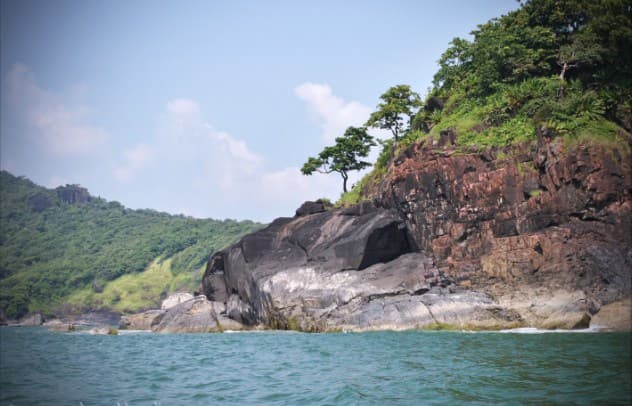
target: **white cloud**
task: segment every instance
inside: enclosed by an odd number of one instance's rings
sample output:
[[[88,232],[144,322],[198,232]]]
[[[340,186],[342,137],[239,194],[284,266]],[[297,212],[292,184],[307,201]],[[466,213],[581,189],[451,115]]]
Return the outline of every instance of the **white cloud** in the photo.
[[[322,137],[326,142],[330,142],[343,134],[347,127],[352,126],[362,126],[368,119],[371,113],[371,108],[355,101],[346,101],[333,93],[331,87],[327,84],[306,82],[297,86],[294,90],[296,95],[301,99],[306,102],[313,121],[322,128]]]
[[[215,206],[220,213],[229,213],[233,217],[247,217],[270,221],[273,215],[292,215],[294,210],[304,201],[321,197],[337,198],[342,188],[340,176],[316,174],[312,176],[304,176],[297,167],[269,168],[264,157],[252,149],[245,139],[215,128],[204,120],[202,112],[197,102],[188,99],[187,103],[175,103],[175,99],[165,105],[165,113],[153,146],[156,153],[155,160],[161,163],[160,168],[156,165],[156,170],[169,170],[169,175],[162,176],[165,187],[176,181],[189,183],[192,192],[191,203],[183,203],[173,208],[182,211],[182,207],[187,207],[186,213],[203,213]],[[197,106],[194,108],[173,108],[177,105]]]
[[[193,100],[185,98],[177,98],[168,102],[166,107],[169,112],[175,114],[179,115],[194,114],[198,114],[200,110],[197,102]]]
[[[32,78],[27,68],[19,64],[15,64],[7,75],[3,84],[8,100],[17,111],[23,115],[28,125],[36,130],[36,136],[48,151],[56,155],[78,155],[94,151],[108,140],[109,136],[105,129],[87,123],[87,109],[80,106],[69,106],[57,95],[38,86]]]
[[[121,182],[127,182],[140,170],[146,167],[151,161],[153,157],[153,149],[149,146],[145,144],[140,144],[132,148],[128,149],[123,152],[123,161],[119,166],[114,169],[114,177]]]
[[[310,176],[303,175],[297,167],[289,167],[280,170],[263,173],[261,180],[261,187],[263,196],[270,198],[293,202],[296,206],[306,200],[324,197],[330,198],[334,198],[342,191],[342,181],[339,176],[331,175],[327,175],[316,173]]]
[[[257,177],[262,169],[263,158],[252,151],[244,140],[238,139],[225,132],[214,130],[209,124],[205,124],[208,133],[208,138],[211,142],[210,148],[213,150],[213,170],[218,173],[219,185],[222,189],[227,190],[234,189],[245,183],[249,183],[253,176]]]

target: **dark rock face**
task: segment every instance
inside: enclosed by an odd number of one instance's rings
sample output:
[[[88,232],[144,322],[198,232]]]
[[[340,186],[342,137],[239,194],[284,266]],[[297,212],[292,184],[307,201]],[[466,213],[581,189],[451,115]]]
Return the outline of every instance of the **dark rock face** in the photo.
[[[251,324],[265,322],[273,310],[270,296],[263,289],[264,284],[282,271],[297,272],[308,269],[323,275],[330,275],[343,271],[358,272],[376,264],[390,261],[410,251],[406,229],[396,213],[371,206],[355,210],[319,212],[291,219],[285,218],[277,219],[266,228],[245,237],[237,244],[213,256],[207,266],[202,285],[202,291],[212,301],[227,301],[230,305],[229,314],[234,318]]]
[[[324,212],[329,209],[331,205],[322,200],[318,200],[313,202],[309,201],[304,202],[296,211],[296,217],[299,217],[319,213]]]
[[[57,194],[58,199],[63,202],[68,204],[85,203],[89,202],[92,198],[87,189],[83,188],[78,185],[67,185],[65,186],[60,186],[55,189]]]
[[[379,206],[397,210],[404,219],[416,247],[432,255],[441,271],[456,284],[490,292],[495,297],[515,307],[530,306],[535,298],[575,297],[584,304],[575,306],[577,314],[593,314],[603,305],[630,295],[632,286],[632,178],[629,141],[619,146],[578,145],[564,145],[561,139],[553,139],[542,136],[538,146],[518,146],[455,154],[455,148],[434,150],[419,144],[413,145],[408,157],[395,163],[385,180],[374,193]],[[522,303],[517,303],[516,291],[522,291]]]
[[[245,325],[264,324],[277,328],[295,328],[307,331],[401,329],[447,324],[460,328],[505,328],[523,326],[550,328],[584,328],[602,307],[630,296],[632,289],[632,181],[630,153],[632,146],[564,145],[561,140],[541,134],[539,145],[456,151],[454,132],[445,132],[443,141],[429,147],[417,143],[401,153],[394,161],[385,180],[370,192],[375,200],[347,208],[326,210],[315,202],[303,204],[294,218],[279,218],[264,229],[246,236],[238,243],[214,255],[209,262],[200,289],[210,301],[226,308],[217,314]],[[597,320],[619,320],[629,306],[618,306],[616,316],[603,316]]]

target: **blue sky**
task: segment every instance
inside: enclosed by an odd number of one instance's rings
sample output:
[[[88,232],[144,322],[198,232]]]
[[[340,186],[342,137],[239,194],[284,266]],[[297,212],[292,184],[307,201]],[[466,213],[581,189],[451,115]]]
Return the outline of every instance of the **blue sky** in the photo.
[[[316,155],[348,126],[363,124],[388,86],[405,83],[424,96],[429,87],[440,56],[454,36],[466,37],[477,25],[519,7],[514,0],[374,1],[49,1],[2,0],[1,7],[0,63],[2,86],[0,140],[0,167],[18,175],[24,175],[47,188],[74,182],[88,188],[91,193],[133,208],[146,208],[198,217],[249,219],[267,222],[278,216],[290,216],[302,201],[322,197],[338,199],[342,182],[336,174],[305,177],[298,170],[309,156]]]

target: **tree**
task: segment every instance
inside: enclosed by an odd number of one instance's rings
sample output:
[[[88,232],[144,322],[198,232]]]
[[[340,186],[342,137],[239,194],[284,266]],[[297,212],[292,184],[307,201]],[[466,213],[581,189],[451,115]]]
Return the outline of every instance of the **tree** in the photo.
[[[335,145],[326,147],[319,153],[318,157],[310,157],[300,171],[305,175],[310,175],[315,172],[326,173],[338,172],[343,179],[343,192],[347,192],[348,171],[360,170],[372,165],[368,162],[362,161],[358,158],[364,158],[368,156],[371,147],[376,145],[373,137],[368,134],[365,127],[348,127],[343,136],[335,139]]]
[[[380,96],[382,102],[377,107],[377,111],[372,113],[366,125],[370,127],[391,130],[396,144],[401,133],[406,131],[406,125],[409,125],[418,108],[421,106],[421,100],[419,95],[411,90],[409,85],[398,85],[388,89],[385,93]]]

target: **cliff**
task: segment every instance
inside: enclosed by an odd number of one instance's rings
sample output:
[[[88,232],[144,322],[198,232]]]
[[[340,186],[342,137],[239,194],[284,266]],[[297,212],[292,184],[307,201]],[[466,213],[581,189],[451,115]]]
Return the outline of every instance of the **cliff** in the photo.
[[[552,328],[585,328],[604,305],[622,302],[616,315],[603,319],[613,327],[630,324],[629,298],[632,288],[632,177],[629,138],[618,145],[572,142],[540,136],[537,143],[485,149],[458,148],[451,142],[417,142],[402,152],[393,162],[382,181],[363,192],[371,200],[346,209],[329,209],[317,202],[304,205],[293,218],[281,218],[210,258],[200,289],[210,300],[224,303],[227,317],[249,325],[262,323],[275,328],[293,328],[311,331],[428,328],[499,328],[525,326]]]

